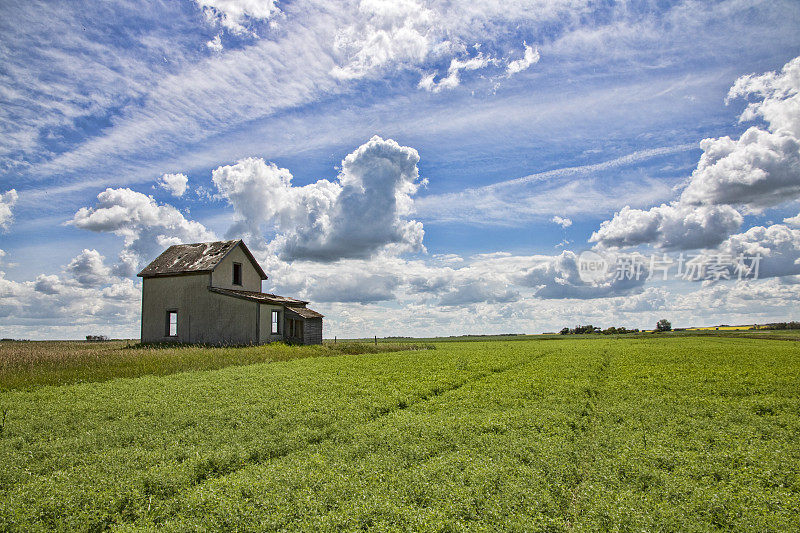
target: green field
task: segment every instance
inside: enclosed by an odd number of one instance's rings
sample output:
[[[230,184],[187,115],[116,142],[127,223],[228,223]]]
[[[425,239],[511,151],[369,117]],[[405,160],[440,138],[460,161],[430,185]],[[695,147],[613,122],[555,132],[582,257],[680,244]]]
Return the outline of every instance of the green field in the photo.
[[[143,353],[151,362],[132,372],[133,363],[93,356],[81,364],[103,371],[58,374],[57,356],[32,356],[15,366],[12,355],[5,355],[5,390],[0,393],[0,409],[7,412],[0,439],[0,531],[64,530],[264,530],[541,531],[705,531],[710,530],[787,531],[800,529],[800,344],[795,341],[711,336],[643,336],[442,342],[433,350],[356,354],[291,352],[289,347],[245,348],[248,364],[235,364],[236,349],[219,357],[221,368],[209,369],[179,350],[214,350],[198,348],[143,352],[117,346],[114,353]],[[38,350],[61,350],[60,345],[41,343]],[[49,378],[36,381],[39,365]]]

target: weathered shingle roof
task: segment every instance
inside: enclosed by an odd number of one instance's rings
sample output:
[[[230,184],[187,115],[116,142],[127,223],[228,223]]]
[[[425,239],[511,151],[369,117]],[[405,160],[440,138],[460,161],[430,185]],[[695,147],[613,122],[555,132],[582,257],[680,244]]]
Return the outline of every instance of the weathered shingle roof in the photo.
[[[185,273],[192,273],[211,272],[230,251],[241,244],[242,249],[252,262],[262,279],[268,278],[250,252],[241,240],[231,240],[202,243],[184,244],[171,246],[160,255],[139,273],[138,277],[151,277],[175,275]]]
[[[268,293],[239,290],[227,289],[215,287],[209,287],[209,290],[213,292],[260,302],[297,307],[304,307],[309,302],[288,297],[280,296]]]
[[[311,309],[305,307],[299,308],[301,307],[293,307],[287,306],[287,310],[288,309],[299,315],[304,318],[323,318],[323,315]]]

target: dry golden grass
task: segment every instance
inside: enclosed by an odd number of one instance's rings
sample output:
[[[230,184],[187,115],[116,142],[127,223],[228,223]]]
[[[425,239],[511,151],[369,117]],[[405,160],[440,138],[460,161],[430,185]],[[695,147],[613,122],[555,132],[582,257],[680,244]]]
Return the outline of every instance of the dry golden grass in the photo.
[[[120,350],[133,342],[129,341],[112,341],[95,343],[75,341],[1,341],[0,346],[0,373],[8,369],[41,364],[62,364],[67,363],[101,361],[111,353],[119,355]]]
[[[378,345],[348,342],[318,346],[290,346],[279,343],[260,346],[238,347],[214,347],[191,345],[141,345],[132,341],[113,341],[93,343],[78,341],[0,341],[0,391],[46,385],[59,385],[69,383],[104,381],[115,378],[170,374],[175,372],[219,369],[228,366],[280,361],[309,357],[428,349],[430,345],[402,343],[382,343]]]

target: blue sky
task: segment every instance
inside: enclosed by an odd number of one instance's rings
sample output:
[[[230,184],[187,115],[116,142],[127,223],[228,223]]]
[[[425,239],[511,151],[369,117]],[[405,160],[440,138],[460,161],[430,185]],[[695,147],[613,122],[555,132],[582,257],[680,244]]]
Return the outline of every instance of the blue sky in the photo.
[[[552,331],[581,322],[647,327],[663,315],[682,325],[798,319],[800,230],[793,220],[800,210],[798,71],[800,7],[796,2],[656,2],[363,0],[348,2],[232,0],[183,0],[170,2],[100,4],[28,2],[6,7],[0,25],[0,94],[3,136],[0,140],[0,334],[5,337],[66,338],[94,334],[134,337],[138,331],[139,282],[134,274],[170,242],[243,237],[271,275],[264,289],[306,298],[326,316],[326,336]],[[569,276],[577,253],[591,248],[610,253],[764,253],[767,277],[754,281],[709,283],[681,281],[591,285]]]

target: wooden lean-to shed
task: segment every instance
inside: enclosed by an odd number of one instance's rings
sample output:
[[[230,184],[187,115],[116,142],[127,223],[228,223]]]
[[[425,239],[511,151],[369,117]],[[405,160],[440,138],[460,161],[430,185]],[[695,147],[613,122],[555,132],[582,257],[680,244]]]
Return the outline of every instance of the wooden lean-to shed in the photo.
[[[241,240],[174,245],[168,248],[137,275],[143,278],[142,299],[141,342],[166,342],[199,343],[217,345],[243,345],[282,341],[300,344],[322,344],[322,314],[307,308],[308,301],[261,292],[261,283],[267,276],[246,246]]]

